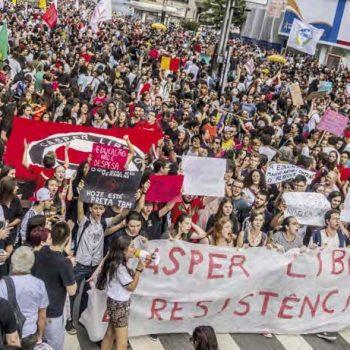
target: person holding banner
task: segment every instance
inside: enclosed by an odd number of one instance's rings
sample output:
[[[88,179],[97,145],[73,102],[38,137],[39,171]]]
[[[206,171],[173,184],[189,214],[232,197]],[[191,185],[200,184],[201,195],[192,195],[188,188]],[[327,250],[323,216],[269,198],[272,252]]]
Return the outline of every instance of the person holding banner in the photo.
[[[343,196],[342,196],[341,192],[337,191],[334,191],[330,193],[327,198],[331,205],[331,208],[337,210],[341,210],[342,203],[344,202]]]
[[[262,232],[262,228],[264,224],[264,214],[253,211],[250,215],[248,220],[249,226],[245,229],[239,233],[237,241],[237,247],[242,247],[246,248],[251,247],[261,247],[267,245],[267,237],[266,233]]]
[[[231,220],[227,218],[224,217],[215,222],[212,232],[212,234],[207,236],[206,239],[210,245],[221,246],[234,247],[237,239],[237,234],[234,233],[233,224]],[[206,242],[202,238],[201,243]]]
[[[327,212],[326,213],[324,218],[326,226],[324,229],[318,229],[314,231],[312,238],[310,242],[310,247],[316,247],[314,246],[333,248],[343,248],[349,245],[349,238],[342,232],[341,227],[340,214],[338,210],[332,209]]]
[[[117,237],[113,241],[111,247],[102,265],[101,271],[97,279],[96,287],[99,289],[105,289],[108,297],[107,302],[107,308],[106,313],[109,318],[108,328],[101,344],[101,350],[111,350],[115,342],[117,350],[126,350],[128,342],[128,322],[130,306],[130,295],[136,288],[139,282],[142,273],[145,267],[144,261],[139,258],[135,272],[131,271],[127,266],[127,262],[135,257],[136,250],[132,243],[132,237],[125,235]]]
[[[108,229],[120,221],[120,215],[118,214],[111,218],[102,217],[105,211],[105,206],[95,203],[90,204],[89,209],[89,216],[85,215],[84,208],[84,204],[79,198],[77,206],[77,216],[79,228],[78,229],[76,241],[74,248],[75,261],[74,274],[78,287],[84,279],[89,279],[100,263],[103,259],[104,253],[104,240]],[[76,333],[72,320],[68,317],[66,327],[67,332]],[[71,315],[74,301],[74,296],[70,299]],[[82,304],[82,309],[86,308],[86,296]]]
[[[239,230],[239,223],[235,213],[234,212],[234,208],[232,202],[230,198],[224,198],[220,203],[218,209],[216,213],[211,215],[207,221],[206,230],[208,234],[211,233],[212,230],[214,226],[219,220],[223,218],[227,219],[231,221],[232,231],[235,235]]]
[[[273,243],[279,251],[286,252],[291,249],[297,248],[301,248],[303,245],[303,237],[298,233],[300,225],[296,218],[292,216],[289,216],[284,219],[281,226],[282,226],[281,231],[276,232],[272,237]]]
[[[325,214],[326,229],[319,229],[315,231],[310,242],[310,247],[313,248],[317,247],[332,248],[344,248],[350,245],[349,238],[341,232],[341,227],[340,214],[338,210],[332,209]],[[318,337],[331,341],[337,340],[337,333],[333,332],[322,332],[317,334]]]
[[[177,219],[175,223],[173,231],[170,234],[170,240],[183,240],[187,242],[195,242],[203,239],[208,235],[205,231],[193,222],[190,215],[185,214],[181,214]]]

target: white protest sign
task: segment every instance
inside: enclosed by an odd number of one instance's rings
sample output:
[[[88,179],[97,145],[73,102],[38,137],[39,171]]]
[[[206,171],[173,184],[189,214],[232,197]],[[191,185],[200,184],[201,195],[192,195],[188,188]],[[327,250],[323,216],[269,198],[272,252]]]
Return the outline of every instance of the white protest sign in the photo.
[[[274,184],[293,179],[298,175],[303,175],[307,178],[307,182],[309,185],[312,181],[315,174],[314,172],[301,168],[292,164],[277,163],[269,164],[266,174],[266,178],[267,184]]]
[[[322,331],[338,331],[350,325],[350,292],[348,287],[350,282],[349,268],[350,249],[324,249],[301,254],[291,251],[285,254],[263,248],[254,248],[239,250],[233,248],[191,244],[181,241],[158,240],[149,242],[149,251],[159,250],[160,260],[158,267],[149,266],[144,270],[136,291],[132,294],[129,336],[137,336],[158,333],[191,333],[195,327],[203,324],[212,326],[219,333],[258,333],[269,332],[277,334],[299,334],[316,333]],[[104,335],[97,325],[103,318],[105,306],[97,301],[94,315],[89,308],[81,315],[89,329],[90,339],[97,339],[94,331]],[[95,294],[94,299],[99,299]]]
[[[350,222],[350,190],[347,194],[347,195],[344,202],[344,207],[342,211],[341,212],[340,217],[341,221],[346,222]]]
[[[331,209],[330,203],[324,195],[320,193],[308,192],[287,192],[283,194],[283,199],[287,205],[287,209],[284,213],[284,217],[293,216],[297,218],[300,224],[305,225],[321,226],[325,226],[324,216],[327,211]]]
[[[345,91],[348,97],[349,95],[350,97],[350,83],[348,83],[347,82]]]
[[[253,59],[249,59],[245,65],[244,66],[244,67],[249,75],[252,75],[253,74],[255,70],[255,66],[254,61]]]
[[[184,194],[189,195],[195,195],[219,197],[224,197],[225,193],[225,184],[224,177],[226,169],[226,159],[211,158],[205,157],[184,156],[182,159],[182,167],[184,174]]]

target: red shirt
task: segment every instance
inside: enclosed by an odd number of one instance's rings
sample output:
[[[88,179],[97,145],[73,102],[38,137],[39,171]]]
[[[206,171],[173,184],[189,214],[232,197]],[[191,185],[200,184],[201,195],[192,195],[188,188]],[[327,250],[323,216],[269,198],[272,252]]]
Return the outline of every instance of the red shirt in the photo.
[[[81,56],[85,61],[89,63],[91,60],[93,56],[94,55],[86,54],[88,53],[85,53],[81,54]]]
[[[49,169],[35,165],[31,165],[29,166],[29,170],[33,175],[34,173],[35,180],[37,187],[37,189],[39,189],[45,186],[46,180],[52,178],[54,175],[55,169],[53,168]]]
[[[171,212],[171,220],[174,225],[175,223],[181,214],[186,214],[190,216],[191,216],[192,220],[193,223],[197,224],[199,217],[199,213],[198,215],[199,210],[200,210],[204,208],[203,200],[199,197],[195,197],[187,208],[185,206],[184,202],[182,202],[176,203]]]
[[[345,167],[340,165],[337,166],[337,167],[340,173],[340,179],[341,181],[345,181],[350,179],[350,168]]]

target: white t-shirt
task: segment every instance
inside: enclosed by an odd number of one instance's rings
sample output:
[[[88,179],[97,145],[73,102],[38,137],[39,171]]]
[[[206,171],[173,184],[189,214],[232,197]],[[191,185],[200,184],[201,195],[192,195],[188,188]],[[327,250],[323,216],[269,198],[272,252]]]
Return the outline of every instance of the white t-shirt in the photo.
[[[320,121],[320,117],[318,113],[316,111],[311,117],[308,123],[308,127],[309,131],[310,132],[315,129],[317,125]]]
[[[271,147],[267,146],[261,146],[259,149],[259,154],[263,154],[267,156],[269,162],[270,161],[271,161],[276,154],[278,152]]]
[[[21,311],[26,319],[23,326],[22,337],[25,337],[36,333],[37,329],[38,313],[39,309],[45,309],[49,306],[49,301],[45,285],[43,281],[29,274],[25,275],[19,275],[11,276],[15,284],[16,296],[17,302]],[[0,280],[0,297],[8,300],[7,288],[4,280]]]
[[[116,301],[128,301],[130,298],[131,292],[126,289],[126,286],[130,284],[133,280],[126,267],[122,264],[120,264],[115,275],[107,284],[106,290],[107,296]]]
[[[325,232],[325,230],[321,230],[320,233],[321,233],[321,237],[322,247],[333,248],[339,248],[340,245],[339,238],[338,234],[332,237],[327,235]]]

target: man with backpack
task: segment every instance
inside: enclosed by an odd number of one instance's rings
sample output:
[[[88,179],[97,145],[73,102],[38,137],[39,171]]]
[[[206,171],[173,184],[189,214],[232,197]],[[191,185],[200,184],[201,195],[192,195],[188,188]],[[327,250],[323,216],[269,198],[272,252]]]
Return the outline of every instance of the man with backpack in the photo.
[[[68,225],[64,222],[59,222],[52,227],[51,233],[52,245],[43,247],[37,252],[34,266],[32,270],[32,274],[44,281],[47,291],[49,299],[49,305],[47,309],[47,317],[44,335],[44,340],[55,350],[64,350],[64,328],[63,313],[67,292],[70,297],[76,294],[76,285],[73,268],[72,264],[69,259],[64,256],[64,251],[70,241],[70,230]]]
[[[121,213],[111,218],[104,218],[105,207],[102,204],[92,203],[89,208],[89,216],[85,216],[83,203],[79,198],[77,207],[78,213],[78,222],[79,226],[75,246],[75,260],[76,264],[74,268],[75,277],[78,287],[83,280],[89,279],[102,260],[104,255],[104,239],[106,229],[120,222],[121,220]],[[75,334],[76,332],[72,320],[68,318],[66,325],[66,331],[70,334]],[[87,305],[87,301],[86,294],[84,293],[81,304],[81,310],[85,309]],[[70,299],[71,315],[74,301],[74,297]],[[85,293],[88,287],[86,286]]]

